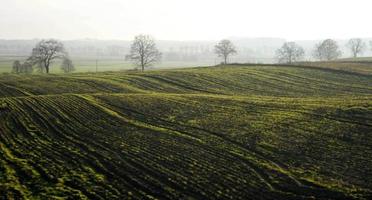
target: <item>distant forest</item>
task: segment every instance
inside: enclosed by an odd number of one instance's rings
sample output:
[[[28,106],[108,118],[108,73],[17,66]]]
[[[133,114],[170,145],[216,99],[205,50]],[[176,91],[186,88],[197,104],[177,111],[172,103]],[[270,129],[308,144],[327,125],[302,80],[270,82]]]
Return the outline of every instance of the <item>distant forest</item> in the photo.
[[[216,56],[214,52],[214,46],[217,41],[172,41],[158,40],[157,45],[159,49],[163,54],[162,61],[191,61],[196,62],[200,61],[218,64],[221,61]],[[126,54],[129,52],[131,41],[117,40],[100,40],[87,39],[83,40],[73,40],[63,41],[63,42],[71,57],[104,58],[109,57],[119,59],[124,59]],[[239,54],[231,58],[230,62],[271,63],[276,63],[275,52],[285,41],[284,39],[276,38],[229,38],[234,44],[235,42]],[[35,39],[33,40],[0,40],[0,56],[17,56],[21,57],[29,55],[32,49],[39,40]],[[310,40],[306,41],[294,41],[305,49],[305,60],[312,60],[311,53],[315,44],[319,42],[318,40]],[[347,40],[338,40],[340,47],[345,53],[342,57],[347,57],[351,56],[345,46]],[[363,56],[368,56],[372,53],[368,51]]]

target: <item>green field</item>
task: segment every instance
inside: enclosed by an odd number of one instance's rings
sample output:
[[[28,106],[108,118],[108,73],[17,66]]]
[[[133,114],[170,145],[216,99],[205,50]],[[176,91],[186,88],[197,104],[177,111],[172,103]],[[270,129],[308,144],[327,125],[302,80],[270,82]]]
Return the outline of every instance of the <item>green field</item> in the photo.
[[[306,62],[300,63],[301,65],[308,66],[312,66],[324,68],[328,69],[332,69],[346,71],[363,74],[368,75],[372,75],[372,62],[371,58],[366,57],[362,58],[363,57],[359,58],[341,59],[340,60],[327,62]]]
[[[143,73],[129,72],[76,73],[69,75],[0,75],[0,199],[243,199],[372,199],[372,76],[361,72],[306,67],[282,66],[218,66],[183,69],[154,70]]]
[[[102,57],[98,58],[90,57],[71,57],[72,60],[75,66],[76,70],[75,72],[96,72],[96,69],[98,72],[113,71],[119,71],[133,69],[136,67],[133,64],[127,61],[123,58],[117,57]],[[206,61],[187,62],[185,61],[164,61],[157,64],[155,68],[159,69],[172,68],[188,67],[203,66],[207,66],[215,63],[213,63]],[[16,60],[23,62],[28,58],[26,57],[9,57],[0,55],[0,73],[10,73],[12,69],[13,62]],[[51,65],[51,73],[63,73],[60,69],[61,63],[58,59]]]

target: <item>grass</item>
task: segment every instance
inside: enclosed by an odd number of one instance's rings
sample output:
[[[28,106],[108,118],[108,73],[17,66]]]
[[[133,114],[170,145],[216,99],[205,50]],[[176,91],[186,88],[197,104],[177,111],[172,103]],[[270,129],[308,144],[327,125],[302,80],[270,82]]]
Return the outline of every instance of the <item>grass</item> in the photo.
[[[299,63],[307,66],[311,66],[320,67],[328,69],[333,69],[351,72],[357,73],[361,74],[372,75],[372,63],[370,59],[371,58],[365,57],[358,58],[340,59],[335,61],[327,62],[307,62]]]
[[[127,72],[78,73],[70,75],[35,75],[31,76],[15,75],[0,76],[0,195],[8,199],[56,199],[60,198],[85,199],[312,199],[368,199],[372,197],[371,182],[372,160],[371,138],[372,126],[372,79],[371,75],[352,73],[345,71],[316,68],[276,66],[221,66],[215,67],[148,71],[144,73]]]
[[[372,57],[355,57],[357,58],[350,57],[352,58],[348,58],[338,59],[338,61],[342,61],[357,62],[361,62],[359,61],[364,62],[370,62],[372,61]]]
[[[0,84],[4,84],[4,91],[5,95],[11,96],[13,91],[17,97],[19,92],[38,95],[42,95],[72,93],[149,93],[155,92],[168,93],[202,93],[213,94],[246,95],[285,96],[293,97],[310,96],[349,96],[370,94],[372,89],[371,76],[367,75],[354,74],[349,72],[308,68],[304,67],[294,67],[252,66],[248,67],[236,66],[220,67],[213,67],[150,71],[145,73],[135,72],[105,72],[96,74],[92,73],[79,73],[71,75],[35,75],[31,76],[17,75],[0,76]]]
[[[71,57],[76,69],[75,73],[92,72],[116,71],[129,70],[134,68],[133,64],[120,57],[101,57],[97,58],[93,57]],[[215,64],[207,61],[197,61],[193,62],[181,61],[164,61],[156,64],[156,68],[160,69],[169,68],[191,67],[198,66],[205,66]],[[22,62],[28,57],[9,57],[0,55],[0,73],[10,73],[12,69],[13,62],[18,59]],[[51,67],[51,73],[59,74],[63,73],[60,69],[60,65],[61,65],[60,61],[56,60]],[[96,63],[96,58],[97,60],[97,66]]]

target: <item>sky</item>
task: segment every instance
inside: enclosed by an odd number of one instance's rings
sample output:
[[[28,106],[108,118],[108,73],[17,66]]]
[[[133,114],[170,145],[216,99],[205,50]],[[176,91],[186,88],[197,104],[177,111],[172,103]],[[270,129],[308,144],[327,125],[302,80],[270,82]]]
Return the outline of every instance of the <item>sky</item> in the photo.
[[[160,40],[215,40],[233,37],[266,37],[283,38],[289,40],[314,40],[327,38],[344,39],[355,37],[372,37],[372,17],[371,13],[372,5],[372,0],[0,0],[0,39],[21,39],[54,38],[66,40],[81,39],[129,40],[138,34],[149,34]]]

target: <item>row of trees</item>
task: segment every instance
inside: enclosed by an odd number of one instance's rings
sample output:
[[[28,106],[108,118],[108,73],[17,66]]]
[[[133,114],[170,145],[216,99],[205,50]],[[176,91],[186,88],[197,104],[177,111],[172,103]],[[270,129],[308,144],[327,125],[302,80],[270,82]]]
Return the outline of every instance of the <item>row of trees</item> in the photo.
[[[35,68],[38,72],[45,73],[49,73],[52,63],[57,59],[62,59],[61,70],[66,73],[73,72],[75,68],[72,62],[69,58],[63,44],[59,41],[52,39],[48,40],[42,40],[32,49],[32,53],[30,57],[23,63],[17,60],[13,62],[13,66],[12,73],[32,73]],[[161,60],[161,55],[162,55],[156,46],[155,41],[153,38],[147,35],[139,35],[135,37],[135,38],[131,46],[130,54],[126,55],[126,59],[132,61],[136,66],[140,67],[142,71],[147,67]]]
[[[338,43],[334,40],[330,39],[327,39],[317,44],[316,44],[312,54],[315,59],[322,61],[329,61],[334,60],[338,58],[343,54],[339,47]],[[305,53],[304,49],[300,46],[294,42],[285,42],[281,48],[276,51],[276,55],[279,63],[291,63],[300,61],[304,57]],[[231,41],[227,40],[221,40],[215,47],[215,52],[218,56],[223,58],[224,62],[222,63],[227,64],[229,56],[237,54],[237,50]],[[354,38],[350,39],[346,45],[352,53],[354,58],[358,57],[361,54],[366,50],[366,45],[361,38]]]
[[[145,68],[161,60],[161,54],[157,47],[153,38],[147,35],[140,35],[135,37],[135,39],[131,46],[130,54],[126,56],[127,60],[130,60],[144,71]],[[336,41],[331,39],[327,39],[317,44],[316,44],[312,53],[314,58],[321,61],[327,61],[334,60],[340,57],[342,53]],[[276,53],[279,63],[291,63],[299,61],[304,57],[305,53],[304,49],[300,46],[294,42],[288,42],[284,43],[282,47],[276,51]],[[237,54],[237,50],[233,43],[229,40],[224,39],[219,42],[215,47],[215,52],[217,56],[223,58],[223,64],[227,64],[230,56]],[[366,44],[359,38],[354,38],[349,40],[346,46],[350,49],[350,50],[355,58],[364,52],[366,48]]]
[[[45,73],[49,73],[51,64],[57,59],[61,59],[62,61],[61,68],[63,72],[67,73],[71,72],[75,70],[75,68],[72,62],[69,58],[67,52],[66,52],[63,44],[59,41],[52,39],[48,40],[43,40],[37,43],[35,47],[32,50],[31,56],[23,63],[17,60],[13,62],[13,66],[12,73],[32,73],[35,68],[38,72]]]
[[[63,44],[59,41],[52,39],[48,40],[42,40],[33,48],[31,56],[23,63],[19,62],[18,60],[13,63],[13,73],[32,73],[35,68],[38,72],[49,73],[51,64],[57,59],[62,59],[61,70],[66,73],[73,72],[75,68],[66,51]],[[155,40],[150,35],[137,35],[131,45],[130,51],[128,55],[126,55],[126,60],[133,62],[135,65],[143,71],[148,67],[160,61],[162,56],[162,54],[156,46]],[[313,53],[314,58],[322,61],[327,59],[327,61],[336,59],[342,55],[337,42],[331,39],[326,39],[315,46]],[[291,63],[299,61],[303,58],[305,52],[303,48],[294,42],[288,42],[275,52],[280,63]],[[231,41],[224,39],[215,45],[215,54],[223,59],[223,64],[227,64],[231,55],[237,54],[236,48]],[[350,39],[346,46],[352,51],[355,58],[365,50],[366,45],[361,39],[355,38],[357,39]]]
[[[329,61],[334,60],[338,58],[343,54],[339,47],[338,43],[334,40],[330,39],[327,39],[317,44],[316,44],[312,53],[313,58],[322,61]],[[285,42],[281,48],[276,51],[276,55],[279,63],[291,63],[299,61],[304,57],[305,53],[304,49],[300,46],[294,42]],[[358,57],[358,56],[364,52],[366,48],[366,45],[361,38],[354,38],[350,39],[346,45],[352,53],[354,58]]]
[[[148,67],[160,61],[162,56],[161,52],[157,49],[155,41],[151,36],[147,35],[139,35],[135,37],[130,49],[130,53],[126,56],[126,60],[132,61],[133,63],[143,71]],[[236,48],[231,41],[227,40],[221,40],[215,47],[215,53],[223,59],[223,63],[227,65],[229,56],[237,54]]]

